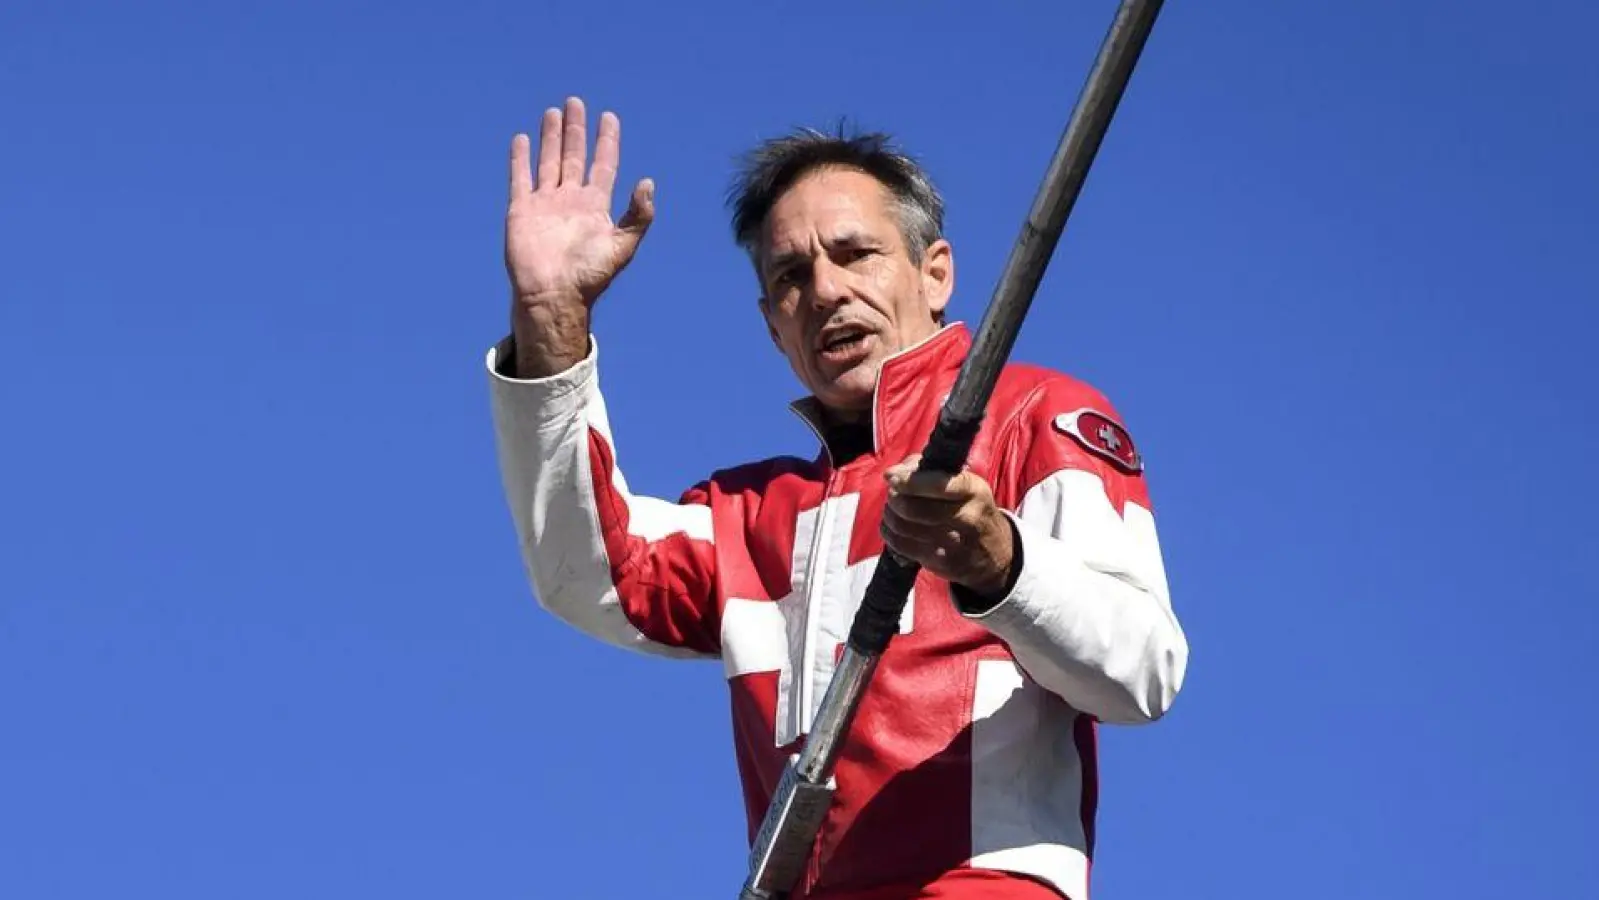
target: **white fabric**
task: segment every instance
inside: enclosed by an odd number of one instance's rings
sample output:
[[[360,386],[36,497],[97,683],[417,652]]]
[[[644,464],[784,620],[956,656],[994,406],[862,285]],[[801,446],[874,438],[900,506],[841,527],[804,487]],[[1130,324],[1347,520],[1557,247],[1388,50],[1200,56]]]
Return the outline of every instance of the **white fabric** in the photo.
[[[1101,481],[1090,471],[1064,470],[1046,477],[1027,493],[1014,516],[1022,541],[1023,565],[1011,594],[992,610],[974,617],[1006,640],[1023,669],[1040,684],[1104,723],[1130,724],[1153,722],[1165,714],[1180,691],[1189,653],[1186,638],[1173,612],[1152,515],[1140,505],[1129,502],[1119,516],[1109,501]]]
[[[597,513],[589,440],[591,428],[611,445],[613,483],[628,507],[631,533],[654,540],[678,530],[707,541],[712,539],[709,508],[632,496],[620,472],[597,376],[598,342],[592,343],[588,357],[563,372],[543,378],[511,379],[497,371],[506,342],[490,350],[486,359],[496,440],[504,487],[521,544],[524,567],[539,604],[563,622],[606,643],[645,654],[675,658],[708,658],[706,654],[653,642],[628,620],[618,598]]]

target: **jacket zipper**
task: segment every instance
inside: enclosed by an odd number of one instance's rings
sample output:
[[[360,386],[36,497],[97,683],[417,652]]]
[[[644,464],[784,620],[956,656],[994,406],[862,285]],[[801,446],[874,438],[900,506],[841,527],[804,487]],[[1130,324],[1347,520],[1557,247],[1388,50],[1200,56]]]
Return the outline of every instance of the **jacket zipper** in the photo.
[[[801,667],[795,687],[796,698],[793,706],[794,734],[808,736],[812,721],[812,704],[815,666],[813,656],[819,622],[816,610],[827,575],[825,561],[829,558],[833,515],[829,505],[840,477],[830,449],[821,433],[807,417],[799,416],[816,436],[828,460],[828,474],[818,508],[805,571],[805,601],[802,612],[805,618],[799,663]],[[825,822],[813,842],[799,891],[802,896],[814,888],[820,877],[822,849],[826,843]]]
[[[806,567],[805,627],[802,642],[802,657],[804,669],[801,681],[799,704],[800,715],[797,732],[808,736],[813,723],[812,718],[816,666],[814,656],[819,625],[818,607],[829,574],[826,563],[831,556],[832,524],[834,512],[829,506],[838,478],[837,472],[830,466],[812,538],[811,554]],[[824,820],[811,846],[802,893],[808,893],[816,884],[820,876],[822,849],[826,843],[826,824]]]
[[[816,613],[828,576],[826,561],[830,556],[833,513],[829,505],[838,477],[836,471],[830,471],[817,513],[805,575],[806,584],[804,610],[805,620],[801,651],[802,670],[798,687],[796,734],[808,734],[812,723],[812,711],[816,688],[814,654],[820,618]]]

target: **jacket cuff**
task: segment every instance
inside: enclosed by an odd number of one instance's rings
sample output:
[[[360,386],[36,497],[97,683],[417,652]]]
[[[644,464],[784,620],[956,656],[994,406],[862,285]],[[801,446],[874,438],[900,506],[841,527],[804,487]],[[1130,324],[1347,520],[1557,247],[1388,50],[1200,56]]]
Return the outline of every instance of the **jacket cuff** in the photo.
[[[980,593],[964,585],[951,583],[951,598],[962,615],[971,618],[980,618],[992,612],[996,607],[1005,602],[1014,594],[1025,562],[1026,552],[1016,518],[1009,511],[1003,510],[1012,533],[1012,559],[1005,584],[997,593]]]
[[[1038,575],[1028,561],[1046,551],[1037,545],[1038,535],[1022,524],[1016,514],[1008,510],[1002,510],[1011,526],[1013,539],[1013,557],[1008,582],[1001,592],[991,595],[983,595],[961,585],[951,585],[951,595],[959,612],[967,619],[979,621],[1004,637],[1008,626],[1030,618],[1026,608],[1037,590]]]
[[[597,376],[598,341],[591,336],[587,355],[568,369],[545,377],[521,378],[515,375],[515,337],[508,334],[486,352],[485,366],[496,405],[539,421],[551,421],[569,416],[582,408]]]

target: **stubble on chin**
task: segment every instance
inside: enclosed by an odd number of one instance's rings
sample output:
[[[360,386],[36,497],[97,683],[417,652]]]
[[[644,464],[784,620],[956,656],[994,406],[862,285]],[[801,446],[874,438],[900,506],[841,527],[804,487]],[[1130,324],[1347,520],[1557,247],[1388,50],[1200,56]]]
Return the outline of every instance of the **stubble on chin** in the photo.
[[[862,362],[833,381],[840,404],[848,405],[854,412],[864,414],[870,410],[877,383],[879,378],[883,360],[874,358]]]

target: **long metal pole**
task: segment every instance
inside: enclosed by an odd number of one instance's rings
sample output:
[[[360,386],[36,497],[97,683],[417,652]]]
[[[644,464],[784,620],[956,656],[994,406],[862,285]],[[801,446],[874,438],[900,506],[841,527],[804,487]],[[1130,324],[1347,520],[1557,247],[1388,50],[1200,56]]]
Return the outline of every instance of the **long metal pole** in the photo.
[[[962,470],[999,376],[1162,5],[1162,0],[1122,0],[1069,120],[956,381],[924,450],[919,469],[954,474]],[[833,774],[839,752],[881,656],[892,638],[920,566],[887,552],[881,556],[852,625],[846,648],[824,695],[814,726],[799,754],[789,760],[750,852],[749,873],[739,900],[783,900],[799,881],[834,793]]]

